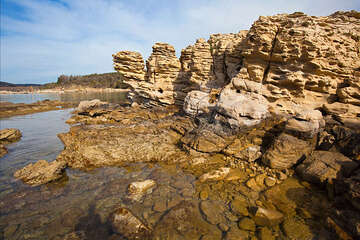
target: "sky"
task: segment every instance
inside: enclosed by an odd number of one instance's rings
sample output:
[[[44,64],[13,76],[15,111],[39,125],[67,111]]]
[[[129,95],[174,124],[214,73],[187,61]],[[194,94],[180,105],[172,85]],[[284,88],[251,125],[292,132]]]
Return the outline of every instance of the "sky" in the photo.
[[[210,34],[217,33],[233,33],[250,28],[252,23],[260,16],[274,15],[280,13],[292,13],[298,10],[309,15],[325,16],[339,10],[355,10],[360,11],[360,0],[304,0],[300,1],[292,0],[122,0],[0,0],[1,19],[0,24],[0,81],[15,83],[42,83],[55,82],[60,74],[79,75],[95,73],[113,72],[112,54],[122,50],[138,51],[146,58],[151,54],[152,46],[155,42],[166,42],[174,46],[179,57],[182,48],[194,43],[200,37],[208,39]]]

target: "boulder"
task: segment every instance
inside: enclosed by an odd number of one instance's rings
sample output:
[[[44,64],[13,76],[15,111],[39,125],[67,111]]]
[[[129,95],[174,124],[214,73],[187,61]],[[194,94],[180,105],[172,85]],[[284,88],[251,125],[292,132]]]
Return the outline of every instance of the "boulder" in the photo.
[[[139,201],[142,197],[156,185],[156,183],[154,180],[148,179],[149,180],[134,182],[130,183],[128,187],[128,197],[133,200],[135,201]]]
[[[204,220],[200,211],[199,208],[198,202],[194,201],[182,201],[177,205],[164,214],[154,228],[153,239],[179,239],[183,240],[190,239],[199,239],[203,236],[211,236],[210,240],[211,239],[221,239],[222,233],[215,224],[213,225]]]
[[[8,129],[4,129],[0,130],[0,144],[6,144],[17,141],[22,137],[22,135],[19,129],[11,128],[6,128]]]
[[[313,183],[324,185],[328,182],[332,182],[332,180],[336,179],[340,179],[344,177],[348,177],[351,173],[351,172],[357,168],[358,164],[340,153],[336,152],[322,151],[313,151],[305,160],[305,161],[296,168],[296,172],[305,180]]]
[[[199,91],[190,91],[185,98],[183,108],[186,113],[191,116],[196,116],[202,114],[207,114],[211,113],[211,112],[215,106],[216,105],[214,100],[212,99],[210,94],[205,92]]]
[[[275,226],[281,223],[284,219],[284,215],[281,213],[275,210],[267,209],[260,207],[258,207],[255,213],[255,214],[254,218],[256,225],[263,226]]]
[[[291,135],[285,133],[281,133],[275,140],[270,147],[264,154],[262,158],[262,162],[272,168],[277,169],[286,169],[291,167],[308,154],[310,153],[313,148],[311,143],[297,138]]]
[[[58,179],[62,177],[65,169],[67,165],[65,162],[56,160],[50,163],[45,160],[40,160],[33,164],[32,163],[19,170],[14,173],[14,177],[20,179],[24,182],[33,186],[41,185]]]
[[[120,207],[113,212],[110,217],[110,221],[114,232],[120,234],[130,240],[140,240],[151,239],[151,229],[147,226],[128,209],[123,207]]]
[[[253,93],[238,93],[237,91],[230,88],[225,88],[220,94],[219,100],[216,106],[216,110],[218,113],[227,117],[227,121],[230,126],[237,128],[253,126],[260,123],[264,119],[269,116],[268,106],[268,102],[262,95]]]
[[[204,174],[199,177],[199,181],[201,182],[210,181],[218,180],[222,180],[226,178],[230,172],[231,169],[229,168],[223,167],[217,170],[214,170],[210,172]]]

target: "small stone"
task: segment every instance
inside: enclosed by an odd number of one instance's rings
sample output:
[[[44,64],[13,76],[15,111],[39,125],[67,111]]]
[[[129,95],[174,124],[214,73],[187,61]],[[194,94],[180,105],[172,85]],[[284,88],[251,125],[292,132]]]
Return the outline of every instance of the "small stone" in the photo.
[[[265,181],[266,186],[271,187],[275,185],[276,183],[276,179],[272,177],[267,177],[266,176]]]
[[[247,203],[244,201],[237,199],[236,199],[231,202],[231,208],[232,212],[233,212],[238,215],[243,216],[249,216],[249,213],[247,207]]]
[[[159,199],[156,201],[155,202],[153,206],[153,210],[158,212],[162,212],[166,211],[167,207],[166,204],[166,200],[164,199]]]
[[[259,236],[260,240],[275,240],[275,238],[272,234],[272,231],[266,227],[262,227],[264,228],[261,228]]]
[[[277,172],[277,178],[281,181],[283,181],[287,179],[287,175],[280,171],[281,172]]]
[[[229,226],[224,223],[219,223],[218,226],[221,231],[225,232],[229,230]]]
[[[128,189],[129,198],[136,201],[139,201],[146,192],[151,189],[156,185],[156,182],[154,180],[148,179],[148,180],[136,182],[129,184]]]
[[[283,214],[275,210],[266,209],[259,206],[255,214],[254,218],[256,225],[263,226],[274,226],[279,224],[283,221],[284,217]]]
[[[256,229],[255,222],[251,219],[247,217],[246,217],[242,219],[241,219],[238,224],[238,227],[241,229],[249,231],[255,231]]]
[[[200,195],[200,199],[202,200],[206,200],[208,197],[208,191],[206,190],[202,190],[204,191],[201,191],[199,195]]]
[[[248,237],[248,232],[247,232],[236,227],[231,227],[229,231],[226,234],[226,235],[225,239],[228,240],[236,240],[247,239]]]
[[[255,191],[261,191],[262,189],[257,183],[255,178],[251,178],[246,182],[246,186]]]

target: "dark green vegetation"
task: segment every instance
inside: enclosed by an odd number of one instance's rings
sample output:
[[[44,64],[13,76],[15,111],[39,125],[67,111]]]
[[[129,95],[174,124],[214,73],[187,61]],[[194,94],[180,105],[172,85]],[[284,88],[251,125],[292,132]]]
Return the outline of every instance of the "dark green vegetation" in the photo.
[[[97,88],[126,88],[126,85],[123,83],[121,74],[115,72],[111,72],[113,73],[93,74],[79,76],[75,76],[71,75],[70,76],[64,75],[60,75],[56,83],[51,83],[45,84],[41,87],[45,89],[58,87],[69,88],[79,86]]]

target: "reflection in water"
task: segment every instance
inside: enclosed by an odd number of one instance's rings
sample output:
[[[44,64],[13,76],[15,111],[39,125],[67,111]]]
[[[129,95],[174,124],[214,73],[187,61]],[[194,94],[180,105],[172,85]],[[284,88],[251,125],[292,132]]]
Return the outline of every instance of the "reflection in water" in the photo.
[[[3,101],[17,103],[32,103],[37,101],[41,101],[46,99],[53,100],[58,100],[66,102],[79,102],[84,100],[97,99],[104,101],[115,103],[122,103],[126,102],[127,91],[122,92],[76,92],[54,93],[30,94],[0,94],[0,101]]]

